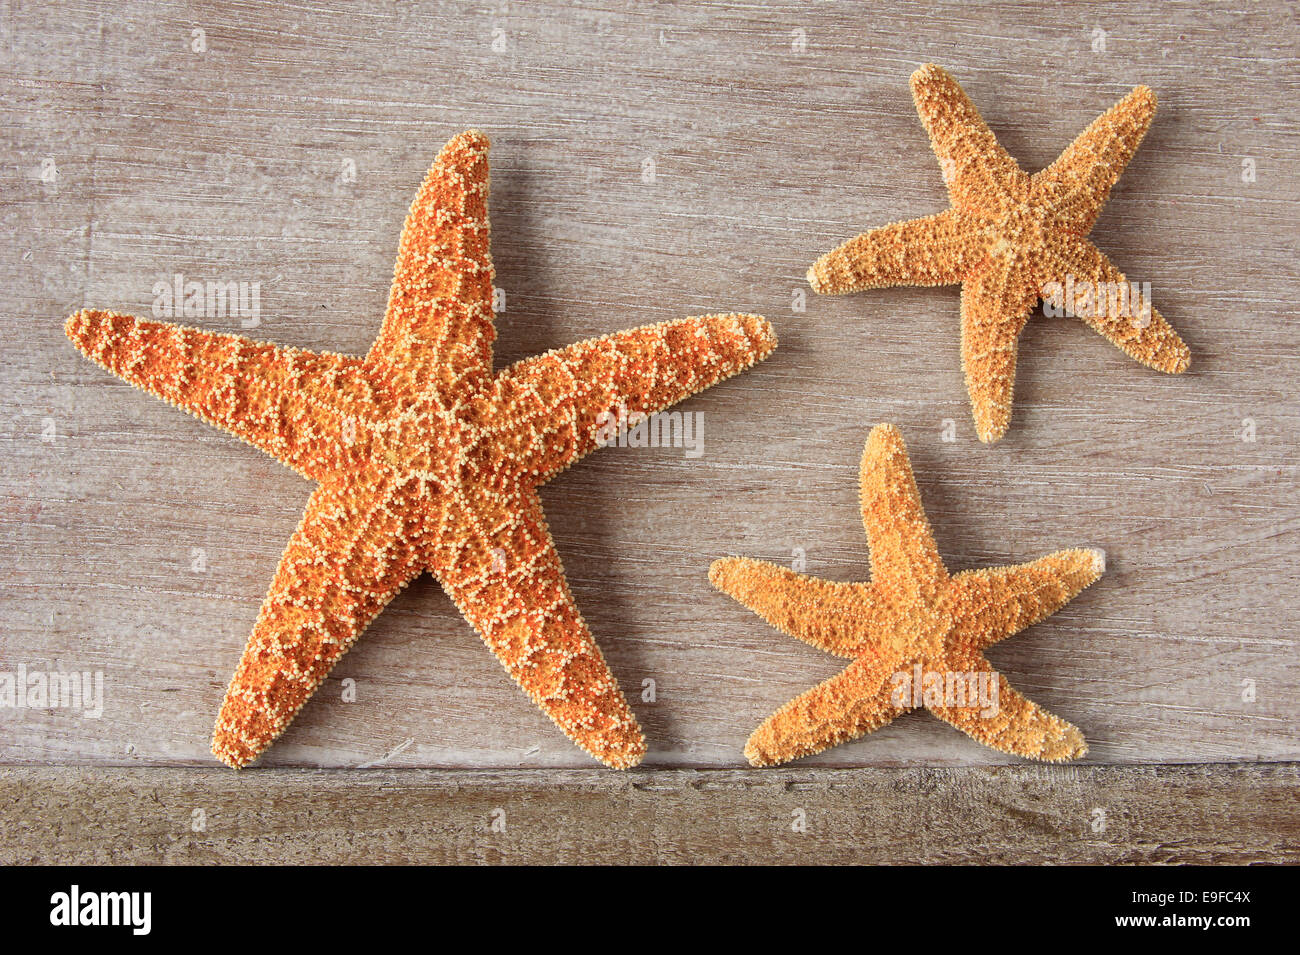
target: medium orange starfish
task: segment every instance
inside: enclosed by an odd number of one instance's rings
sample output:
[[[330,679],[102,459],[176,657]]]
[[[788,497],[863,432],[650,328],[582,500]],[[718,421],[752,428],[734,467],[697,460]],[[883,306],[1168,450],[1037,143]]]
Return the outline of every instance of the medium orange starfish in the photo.
[[[714,315],[645,326],[526,359],[493,376],[493,269],[489,248],[487,138],[473,130],[451,139],[434,162],[405,221],[388,306],[377,340],[365,358],[305,351],[96,310],[82,310],[68,319],[66,333],[86,355],[125,380],[236,435],[318,483],[288,544],[215,724],[212,753],[233,767],[248,764],[278,737],[366,626],[401,589],[424,570],[431,572],[523,690],[576,744],[612,768],[633,767],[646,751],[637,722],[576,607],[543,514],[537,488],[601,444],[601,433],[625,406],[633,423],[747,368],[770,353],[777,343],[769,322],[755,315]]]
[[[854,660],[841,672],[777,710],[750,736],[744,752],[754,766],[773,765],[815,753],[873,731],[919,705],[985,745],[1014,755],[1056,762],[1082,757],[1087,750],[1080,731],[1018,694],[985,658],[983,650],[1051,615],[1099,577],[1105,566],[1102,551],[1081,549],[1060,551],[1026,564],[948,574],[939,555],[922,506],[901,434],[891,425],[879,425],[869,435],[861,465],[861,508],[869,543],[872,572],[871,583],[833,583],[746,558],[720,559],[710,567],[710,582],[780,630],[823,650]]]
[[[930,63],[912,75],[911,86],[918,113],[929,134],[949,192],[951,208],[936,215],[896,223],[863,233],[814,262],[807,279],[818,293],[841,293],[888,286],[961,284],[962,360],[979,440],[993,442],[1004,435],[1010,419],[1019,336],[1038,301],[1045,298],[1054,310],[1078,316],[1134,359],[1164,372],[1181,373],[1189,367],[1190,351],[1164,318],[1087,237],[1112,189],[1138,147],[1155,113],[1156,94],[1141,85],[1090,125],[1049,167],[1030,177],[1000,145],[960,86],[941,68]]]

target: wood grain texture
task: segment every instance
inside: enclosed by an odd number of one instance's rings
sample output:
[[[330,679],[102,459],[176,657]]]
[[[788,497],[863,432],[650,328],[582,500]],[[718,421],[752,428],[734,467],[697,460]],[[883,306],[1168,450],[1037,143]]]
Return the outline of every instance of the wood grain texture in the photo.
[[[846,581],[868,573],[854,471],[871,424],[894,421],[904,433],[941,551],[952,570],[1024,561],[1063,547],[1102,546],[1109,572],[1061,613],[996,649],[991,658],[1017,688],[1084,730],[1095,764],[1282,761],[1300,758],[1296,353],[1300,134],[1290,116],[1300,84],[1295,13],[1287,3],[947,4],[423,4],[377,0],[350,4],[6,3],[0,139],[4,361],[0,368],[0,667],[104,672],[103,718],[57,709],[0,714],[0,763],[208,767],[211,723],[274,568],[311,488],[277,463],[109,376],[78,356],[61,334],[64,317],[84,305],[150,314],[157,280],[261,282],[259,337],[290,345],[363,353],[378,329],[402,218],[430,159],[452,134],[475,125],[493,137],[492,246],[507,309],[499,320],[498,367],[545,349],[646,322],[726,309],[766,314],[783,342],[769,362],[684,404],[705,415],[705,451],[605,449],[542,491],[575,596],[647,732],[651,768],[740,768],[743,739],[774,708],[836,670],[836,661],[781,635],[708,586],[709,560],[732,553],[788,563],[801,553],[811,574]],[[908,95],[909,72],[929,59],[949,67],[1025,169],[1044,167],[1084,126],[1140,81],[1158,91],[1161,110],[1092,236],[1137,281],[1193,349],[1192,372],[1174,379],[1138,366],[1077,321],[1033,317],[1024,338],[1010,435],[991,449],[976,441],[960,372],[957,289],[889,289],[833,299],[813,297],[802,277],[813,258],[862,229],[945,208],[943,184]],[[263,762],[280,767],[585,768],[590,765],[515,688],[431,579],[423,578],[385,611]],[[1011,761],[918,714],[800,767],[964,766]],[[180,775],[173,791],[272,801],[318,777]],[[250,831],[221,850],[158,834],[141,852],[252,853],[261,836]],[[582,782],[628,806],[661,782]],[[1294,785],[1294,771],[1227,770],[1230,784]],[[1042,797],[1083,842],[1085,796],[1068,811],[1050,786]],[[761,774],[725,777],[735,793],[786,786]],[[1270,849],[1259,829],[1223,852],[1238,859]],[[87,799],[94,779],[67,773],[61,799]],[[1179,769],[1171,799],[1212,778]],[[241,332],[239,318],[213,315],[192,323]],[[449,854],[502,853],[469,837]],[[1130,851],[1159,858],[1169,834]],[[140,775],[104,776],[126,796]],[[698,790],[665,776],[685,806]],[[1033,852],[1059,853],[1057,828]],[[11,792],[41,776],[8,774]]]
[[[1047,768],[1039,766],[748,772],[664,770],[616,774],[598,770],[523,771],[258,771],[54,768],[0,769],[0,819],[6,824],[0,863],[196,864],[261,863],[312,864],[503,863],[520,864],[895,863],[902,864],[1041,863],[1126,864],[1300,862],[1300,813],[1294,795],[1300,774],[1296,765],[1204,766]]]

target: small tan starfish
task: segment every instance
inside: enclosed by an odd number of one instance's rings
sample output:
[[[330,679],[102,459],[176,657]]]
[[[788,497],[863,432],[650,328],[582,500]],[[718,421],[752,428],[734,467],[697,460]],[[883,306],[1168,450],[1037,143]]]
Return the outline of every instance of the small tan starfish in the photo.
[[[1087,750],[1079,729],[1047,712],[1014,691],[983,655],[985,649],[1051,615],[1102,574],[1105,554],[1095,549],[1064,550],[1025,564],[948,574],[938,553],[920,498],[901,435],[892,425],[878,425],[869,435],[861,465],[861,510],[869,542],[872,574],[870,583],[834,583],[799,574],[776,565],[745,558],[719,559],[710,567],[710,582],[783,632],[852,661],[843,671],[774,712],[750,737],[744,752],[754,766],[772,765],[809,755],[875,730],[919,705],[983,744],[1018,756],[1056,762],[1082,757]]]
[[[212,752],[230,766],[245,766],[279,736],[372,619],[411,580],[428,569],[530,698],[581,748],[613,768],[638,764],[646,749],[639,726],[575,604],[542,511],[538,488],[602,443],[601,435],[626,412],[632,424],[750,366],[777,344],[769,322],[753,315],[711,315],[628,330],[521,361],[493,376],[493,269],[489,248],[487,138],[469,131],[448,142],[430,169],[405,221],[387,310],[377,340],[365,358],[295,349],[103,311],[85,309],[68,319],[66,333],[89,358],[130,382],[269,453],[318,485],[283,556],[217,720]]]
[[[912,75],[911,86],[918,113],[929,134],[949,192],[952,207],[936,215],[896,223],[863,233],[814,262],[807,279],[818,293],[841,293],[888,286],[961,284],[962,359],[978,435],[986,443],[1002,438],[1010,419],[1019,336],[1038,301],[1045,298],[1056,309],[1079,317],[1137,361],[1167,373],[1181,373],[1190,366],[1189,348],[1109,259],[1087,238],[1111,190],[1143,139],[1156,110],[1156,95],[1141,85],[1090,125],[1049,167],[1030,177],[1000,145],[960,86],[941,68],[930,63]]]

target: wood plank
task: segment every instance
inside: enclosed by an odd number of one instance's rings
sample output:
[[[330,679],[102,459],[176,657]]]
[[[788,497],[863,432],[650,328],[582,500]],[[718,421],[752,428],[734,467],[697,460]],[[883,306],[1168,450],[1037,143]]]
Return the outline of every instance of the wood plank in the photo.
[[[1063,546],[1100,545],[1111,555],[1108,575],[1060,614],[994,651],[993,659],[1024,692],[1085,729],[1095,763],[1300,760],[1297,441],[1300,403],[1293,385],[1300,275],[1293,247],[1300,202],[1296,20],[1287,4],[1121,3],[1078,7],[1030,3],[657,5],[536,2],[487,8],[368,0],[352,4],[18,3],[5,6],[0,129],[4,362],[0,364],[0,667],[104,673],[103,718],[58,709],[0,715],[0,762],[207,766],[210,726],[273,569],[310,488],[276,463],[91,367],[62,338],[65,315],[85,304],[149,313],[155,282],[173,277],[261,283],[261,337],[292,345],[360,353],[376,332],[404,210],[431,157],[452,133],[477,125],[493,136],[493,236],[499,283],[507,292],[497,363],[638,323],[727,308],[762,312],[775,321],[783,343],[769,363],[684,405],[705,415],[705,451],[606,449],[547,487],[543,496],[577,599],[646,727],[652,767],[739,768],[744,738],[774,707],[836,670],[836,662],[775,632],[707,585],[708,561],[732,553],[789,562],[802,552],[809,572],[843,581],[867,574],[854,471],[870,424],[893,420],[907,437],[941,548],[953,569],[1022,561]],[[960,375],[956,289],[891,289],[795,305],[808,263],[860,229],[943,208],[943,187],[907,93],[908,73],[928,59],[952,69],[1010,150],[1031,170],[1047,164],[1079,130],[1138,81],[1159,91],[1161,113],[1094,232],[1099,245],[1141,281],[1194,351],[1191,374],[1171,379],[1137,366],[1078,323],[1038,318],[1026,331],[1012,432],[992,449],[976,442]],[[265,760],[269,766],[584,767],[591,765],[515,690],[433,582],[424,579],[383,614]],[[812,766],[988,765],[1008,760],[919,715],[814,760]],[[237,332],[240,319],[213,315],[200,325]],[[343,680],[356,681],[357,702],[342,703]],[[39,176],[47,156],[60,172],[53,184]]]
[[[887,863],[1295,863],[1300,860],[1300,810],[1294,797],[1300,770],[1295,764],[1160,767],[1014,767],[801,772],[651,771],[615,774],[598,770],[531,772],[431,771],[243,771],[41,768],[0,770],[0,818],[7,836],[0,848],[3,864],[416,863]]]

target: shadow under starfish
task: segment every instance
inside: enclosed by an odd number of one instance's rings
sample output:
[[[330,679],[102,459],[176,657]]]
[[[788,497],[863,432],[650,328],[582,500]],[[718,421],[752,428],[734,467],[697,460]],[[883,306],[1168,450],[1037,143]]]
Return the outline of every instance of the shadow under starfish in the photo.
[[[633,424],[764,359],[777,344],[771,325],[760,316],[728,314],[690,318],[627,330],[520,361],[493,376],[493,269],[489,246],[487,137],[473,130],[451,139],[434,162],[405,219],[387,310],[377,339],[365,358],[306,351],[98,310],[82,310],[67,320],[66,333],[86,356],[135,385],[262,449],[318,485],[283,555],[216,722],[212,751],[234,768],[251,762],[279,736],[372,619],[412,579],[428,569],[526,693],[577,745],[612,768],[633,767],[646,752],[638,724],[575,604],[542,511],[538,488],[598,446],[601,429],[625,406]]]

